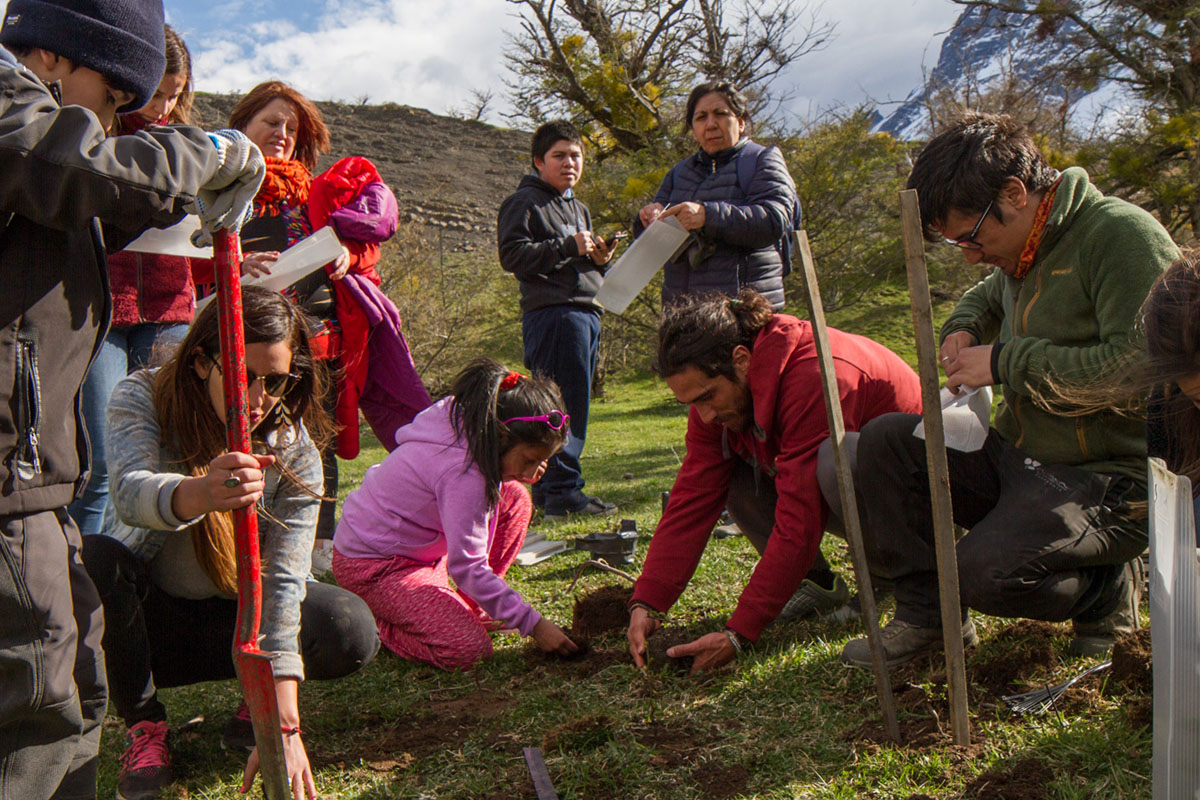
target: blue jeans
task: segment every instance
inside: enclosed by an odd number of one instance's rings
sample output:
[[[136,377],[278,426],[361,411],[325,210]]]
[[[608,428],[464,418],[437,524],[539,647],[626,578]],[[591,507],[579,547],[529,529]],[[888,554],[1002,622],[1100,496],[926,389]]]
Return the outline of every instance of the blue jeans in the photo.
[[[108,494],[108,477],[105,436],[106,410],[109,399],[117,383],[130,373],[143,367],[161,364],[168,359],[187,333],[188,325],[184,323],[144,323],[138,325],[113,329],[109,331],[82,385],[80,403],[91,448],[91,473],[83,492],[67,509],[84,536],[101,533],[104,512]]]
[[[598,311],[567,305],[555,305],[524,313],[522,320],[525,366],[531,371],[552,379],[558,384],[566,407],[561,409],[570,415],[570,437],[564,449],[551,459],[541,480],[532,486],[533,501],[551,514],[579,510],[587,504],[580,460],[586,437],[592,378],[597,362],[601,323]]]

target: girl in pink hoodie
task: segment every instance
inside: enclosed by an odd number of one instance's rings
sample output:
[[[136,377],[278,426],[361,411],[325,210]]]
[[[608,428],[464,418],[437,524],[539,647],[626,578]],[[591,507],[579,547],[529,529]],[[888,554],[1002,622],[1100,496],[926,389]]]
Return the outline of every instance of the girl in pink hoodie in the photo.
[[[529,493],[521,484],[535,482],[542,476],[548,459],[561,449],[570,430],[559,390],[551,380],[523,376],[490,359],[478,359],[455,378],[451,395],[437,402],[396,432],[397,446],[383,462],[368,469],[361,487],[348,495],[334,539],[333,573],[340,585],[361,596],[375,615],[383,644],[401,657],[449,669],[464,669],[492,654],[489,630],[503,625],[532,636],[543,651],[570,654],[578,649],[559,627],[544,618],[502,579],[523,544],[533,508]],[[453,578],[458,591],[450,588],[448,578]]]

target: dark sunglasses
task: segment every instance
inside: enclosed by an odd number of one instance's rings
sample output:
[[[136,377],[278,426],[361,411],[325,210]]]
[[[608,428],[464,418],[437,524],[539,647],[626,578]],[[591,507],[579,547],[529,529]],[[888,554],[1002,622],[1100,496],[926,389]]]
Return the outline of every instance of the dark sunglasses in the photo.
[[[271,397],[280,398],[284,397],[293,385],[302,377],[294,373],[274,373],[266,375],[257,375],[254,371],[246,369],[247,381],[247,391],[251,391],[256,383],[261,381],[263,392]],[[213,364],[218,373],[222,373],[220,359],[212,355],[207,355],[208,360]]]
[[[988,203],[983,212],[974,226],[966,236],[959,239],[944,238],[945,243],[962,249],[973,250],[982,249],[982,245],[975,241],[975,237],[978,233],[983,223],[992,209],[994,200]]]
[[[501,425],[507,425],[512,422],[520,421],[533,422],[544,422],[551,429],[557,431],[568,425],[570,420],[570,416],[562,411],[556,410],[552,410],[546,414],[534,416],[526,416],[512,417],[501,421]]]

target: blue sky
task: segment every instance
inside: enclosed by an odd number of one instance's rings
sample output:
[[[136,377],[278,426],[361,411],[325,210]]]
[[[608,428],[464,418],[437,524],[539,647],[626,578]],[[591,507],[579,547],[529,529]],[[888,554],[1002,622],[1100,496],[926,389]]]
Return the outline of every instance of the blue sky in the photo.
[[[194,56],[197,88],[208,91],[244,91],[263,79],[282,78],[315,99],[391,101],[441,112],[469,104],[472,89],[495,91],[497,111],[504,107],[503,89],[505,33],[516,29],[515,6],[502,0],[218,0],[164,0],[168,21],[182,33]],[[949,0],[830,0],[817,13],[838,25],[835,41],[823,51],[805,56],[779,83],[794,95],[787,110],[803,119],[835,105],[856,105],[868,97],[876,101],[900,100],[922,80],[922,65],[932,70],[943,34],[962,10]],[[488,121],[501,121],[493,111]]]

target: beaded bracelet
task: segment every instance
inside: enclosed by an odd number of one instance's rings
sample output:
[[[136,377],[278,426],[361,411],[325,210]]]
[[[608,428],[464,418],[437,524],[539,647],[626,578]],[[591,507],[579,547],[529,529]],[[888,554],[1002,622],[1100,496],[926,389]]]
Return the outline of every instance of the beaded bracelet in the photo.
[[[299,726],[293,727],[288,727],[281,724],[281,731],[285,736],[298,735],[302,733]]]
[[[640,608],[646,611],[649,616],[660,621],[665,620],[666,615],[650,606],[644,602],[639,600],[640,601],[631,601],[629,604],[630,611],[636,608]]]
[[[743,655],[745,651],[745,648],[740,640],[740,635],[730,629],[726,628],[723,632],[734,648],[736,656],[739,657]]]

